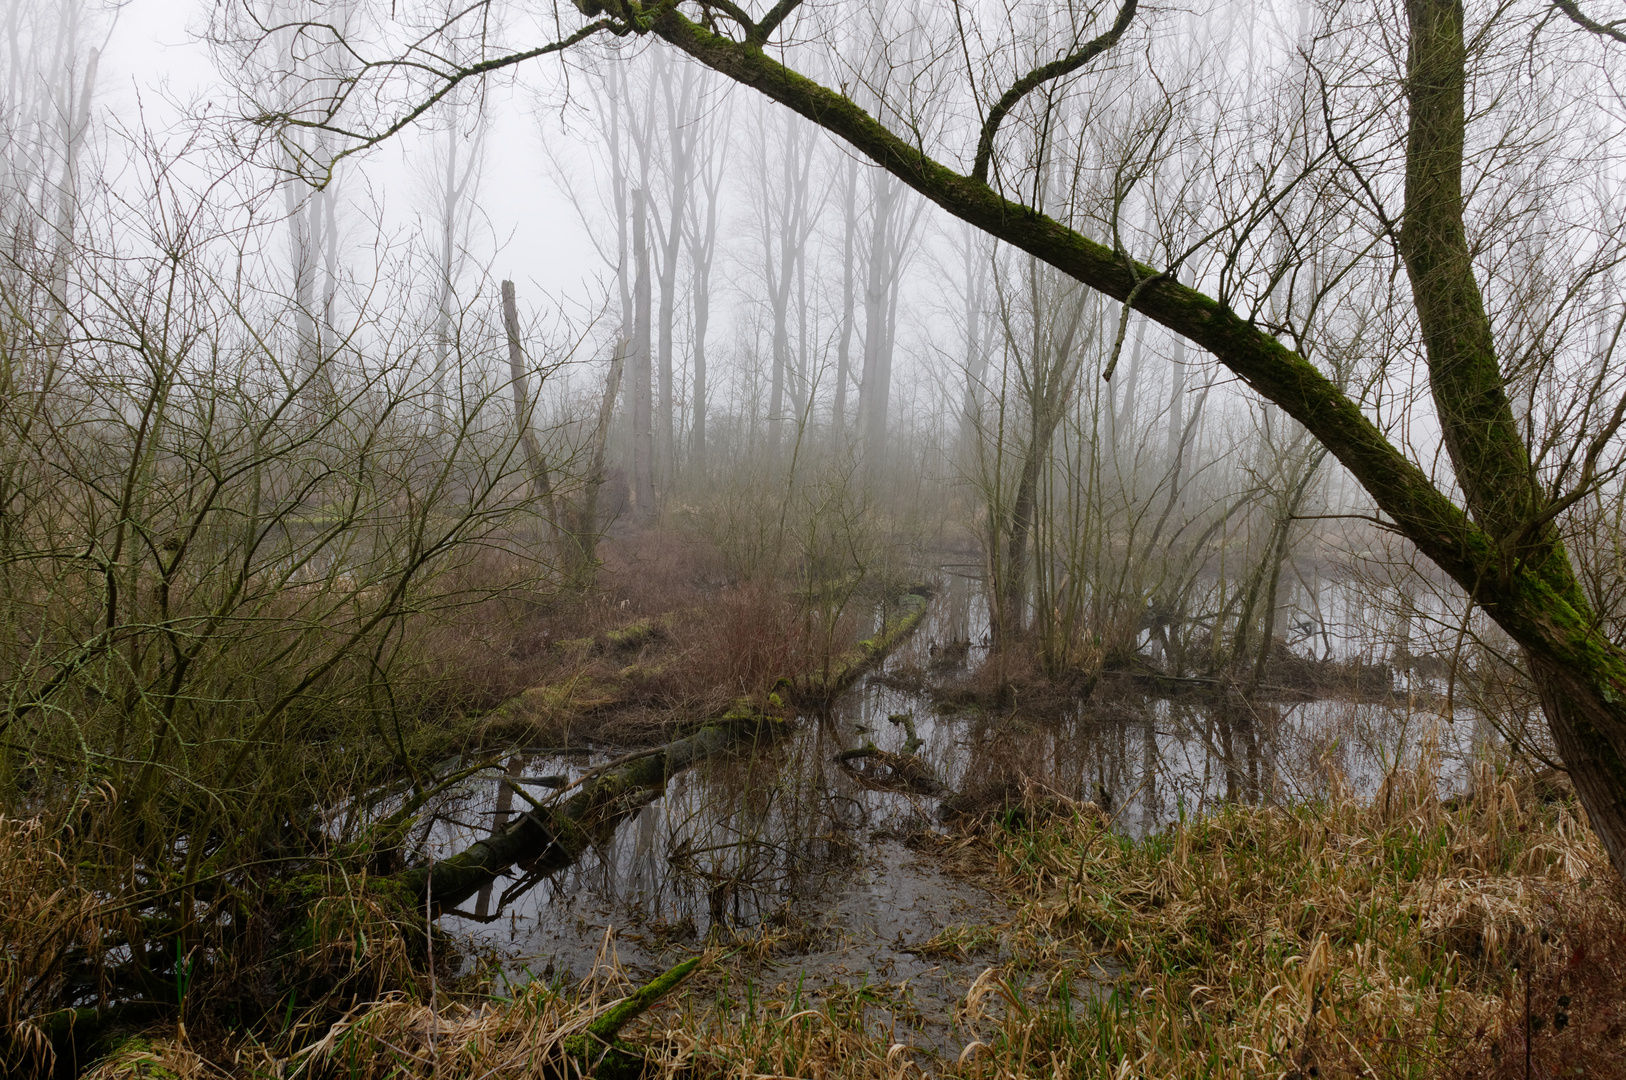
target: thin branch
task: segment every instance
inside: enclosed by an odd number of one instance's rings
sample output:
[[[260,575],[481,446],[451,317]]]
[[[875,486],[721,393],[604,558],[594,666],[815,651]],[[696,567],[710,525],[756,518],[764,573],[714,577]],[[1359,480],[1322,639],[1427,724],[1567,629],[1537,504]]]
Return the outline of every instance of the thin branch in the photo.
[[[1137,282],[1130,291],[1128,297],[1123,301],[1112,351],[1108,362],[1102,372],[1102,380],[1110,381],[1120,358],[1134,302],[1145,287],[1167,276],[1167,270],[1149,276]],[[1131,259],[1130,266],[1134,265]]]
[[[1106,32],[1064,57],[1034,69],[1011,86],[992,108],[982,127],[972,173],[974,179],[986,183],[996,133],[1005,116],[1028,94],[1045,83],[1072,73],[1115,45],[1131,23],[1136,10],[1137,0],[1126,0],[1113,26]]]
[[[779,0],[756,27],[748,27],[748,41],[760,46],[787,17],[801,4],[802,0]]]
[[[1619,28],[1624,20],[1619,20],[1606,24],[1597,22],[1581,12],[1575,0],[1553,0],[1555,6],[1560,10],[1575,24],[1592,33],[1609,37],[1621,43],[1626,43],[1626,33]]]
[[[323,164],[324,176],[313,186],[320,190],[331,181],[334,168],[342,159],[373,147],[389,139],[417,120],[464,81],[550,54],[563,51],[604,30],[620,35],[630,31],[612,19],[599,19],[579,29],[567,37],[532,49],[497,57],[458,69],[445,76],[442,85],[382,131],[365,135],[322,121],[301,120],[286,113],[268,113],[254,119],[262,125],[314,129],[358,140],[355,144],[335,154]]]

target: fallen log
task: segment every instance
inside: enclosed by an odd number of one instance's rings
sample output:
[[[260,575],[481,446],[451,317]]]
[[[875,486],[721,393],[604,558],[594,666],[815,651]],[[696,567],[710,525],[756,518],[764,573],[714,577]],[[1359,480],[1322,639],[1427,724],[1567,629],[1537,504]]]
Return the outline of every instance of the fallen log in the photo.
[[[660,793],[669,779],[700,761],[752,740],[770,740],[780,737],[789,726],[784,720],[740,707],[685,737],[636,756],[617,767],[596,776],[557,806],[539,803],[507,825],[450,858],[394,874],[389,881],[406,897],[416,897],[420,909],[426,895],[437,910],[453,907],[496,879],[507,867],[522,861],[544,859],[566,864],[584,852],[601,829],[636,807],[638,797],[649,792]]]
[[[558,804],[539,803],[507,825],[446,860],[400,872],[378,885],[400,891],[400,899],[421,910],[426,897],[433,908],[444,911],[455,906],[495,880],[508,867],[521,861],[565,865],[577,858],[603,829],[660,794],[671,777],[702,760],[727,751],[747,741],[773,741],[789,730],[788,722],[742,702],[729,712],[679,740],[625,758],[578,786],[573,795]],[[779,688],[796,687],[788,696],[798,703],[814,701],[826,704],[906,640],[924,618],[930,591],[925,585],[903,592],[879,632],[842,655],[823,674],[800,682],[780,680]],[[782,696],[769,696],[775,706],[785,704]]]
[[[776,693],[799,706],[821,708],[828,707],[866,672],[893,652],[918,628],[925,616],[932,591],[929,585],[917,584],[908,587],[891,602],[892,610],[888,612],[879,631],[872,637],[858,642],[850,649],[828,662],[824,671],[803,677],[781,679],[775,688]]]

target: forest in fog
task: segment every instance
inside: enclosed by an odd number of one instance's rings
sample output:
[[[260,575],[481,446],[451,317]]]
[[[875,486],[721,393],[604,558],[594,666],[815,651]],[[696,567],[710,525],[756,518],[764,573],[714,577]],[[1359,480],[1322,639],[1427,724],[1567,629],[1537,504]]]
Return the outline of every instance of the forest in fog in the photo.
[[[1403,1077],[1626,1076],[1626,363],[1617,352],[1626,322],[1626,24],[1600,0],[1221,0],[1186,8],[1044,0],[575,0],[570,4],[237,0],[185,9],[144,0],[5,0],[0,165],[0,1074],[100,1077]]]

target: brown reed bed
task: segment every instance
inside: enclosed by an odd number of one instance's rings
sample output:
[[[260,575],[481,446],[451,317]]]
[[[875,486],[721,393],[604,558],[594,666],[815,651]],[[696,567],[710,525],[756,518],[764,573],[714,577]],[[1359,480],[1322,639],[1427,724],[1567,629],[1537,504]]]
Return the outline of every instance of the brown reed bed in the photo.
[[[951,1047],[909,1047],[875,1019],[907,1007],[907,989],[870,981],[803,994],[792,979],[774,990],[730,956],[713,956],[710,975],[685,988],[623,1033],[647,1057],[649,1076],[1014,1077],[1485,1077],[1626,1076],[1626,895],[1573,802],[1511,769],[1483,762],[1467,790],[1442,799],[1426,754],[1420,767],[1394,775],[1372,799],[1334,788],[1323,801],[1289,806],[1229,806],[1136,840],[1115,833],[1094,806],[1047,803],[1050,813],[999,817],[969,842],[996,863],[1019,904],[1014,920],[955,928],[956,942],[972,949],[999,942],[997,961],[966,986]],[[582,1071],[564,1045],[630,987],[607,950],[605,964],[582,986],[527,985],[506,999],[465,986],[431,996],[423,981],[354,1005],[341,1021],[276,1040],[192,1039],[172,1022],[119,1046],[95,1068],[97,1077],[180,1076],[438,1077],[557,1076]],[[45,839],[9,822],[12,850],[0,864],[19,874],[38,871],[14,849],[47,850]],[[71,896],[34,918],[93,919]]]

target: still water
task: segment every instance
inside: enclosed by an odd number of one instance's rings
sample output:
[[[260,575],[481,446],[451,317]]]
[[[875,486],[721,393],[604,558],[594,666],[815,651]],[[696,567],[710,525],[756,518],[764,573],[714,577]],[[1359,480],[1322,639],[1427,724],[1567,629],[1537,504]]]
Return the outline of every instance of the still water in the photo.
[[[996,940],[977,955],[948,955],[925,944],[956,923],[997,924],[1007,918],[997,879],[988,874],[949,873],[943,799],[879,789],[837,763],[838,754],[867,744],[902,755],[913,730],[919,757],[945,788],[989,805],[1036,794],[1097,803],[1127,835],[1145,834],[1181,814],[1202,814],[1224,799],[1287,801],[1316,798],[1335,780],[1366,794],[1423,747],[1438,748],[1443,786],[1452,787],[1489,731],[1466,709],[1445,717],[1441,696],[1425,677],[1399,675],[1393,691],[1373,699],[1284,700],[1217,705],[1212,695],[1160,695],[1119,687],[1041,714],[1023,709],[944,712],[931,688],[951,687],[977,662],[986,619],[976,582],[945,567],[948,584],[914,638],[827,713],[803,717],[790,738],[750,747],[684,772],[574,864],[529,874],[520,866],[441,922],[463,942],[465,960],[496,962],[510,978],[580,979],[612,954],[633,978],[654,974],[702,943],[755,943],[755,977],[764,987],[792,983],[812,988],[862,980],[891,987],[906,997],[889,1016],[928,1043],[944,1043],[950,1016],[971,978],[1002,955]],[[441,806],[427,847],[439,858],[459,850],[525,807],[514,785],[536,798],[621,754],[624,748],[596,747],[579,753],[518,752],[507,763],[507,778],[485,774],[451,793]],[[1366,642],[1352,598],[1318,587],[1297,593],[1298,612],[1314,611],[1313,639],[1294,651],[1339,658]]]

